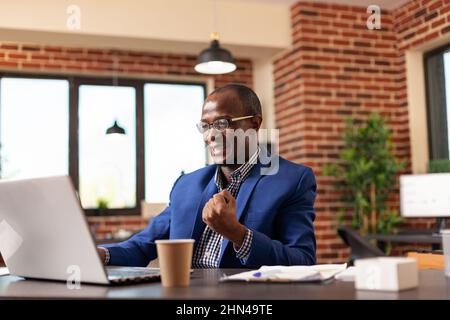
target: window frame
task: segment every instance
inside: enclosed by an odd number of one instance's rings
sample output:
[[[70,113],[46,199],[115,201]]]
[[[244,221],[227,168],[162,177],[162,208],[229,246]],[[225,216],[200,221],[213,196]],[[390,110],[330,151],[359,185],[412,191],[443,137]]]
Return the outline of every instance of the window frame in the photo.
[[[107,215],[131,215],[140,213],[140,200],[145,193],[145,187],[140,180],[146,179],[143,164],[144,159],[143,148],[144,138],[142,130],[137,130],[143,127],[143,104],[142,106],[143,93],[140,88],[138,81],[131,79],[117,79],[115,85],[119,87],[124,86],[135,88],[135,98],[136,103],[135,107],[136,135],[136,155],[136,192],[135,207],[129,208],[112,208],[106,210]],[[73,180],[78,192],[79,189],[79,99],[79,87],[83,85],[108,86],[114,86],[111,78],[102,78],[74,77],[71,84],[70,107],[69,125],[74,127],[69,129],[69,173]],[[98,209],[84,209],[86,215],[91,216],[99,215]]]
[[[207,92],[207,87],[206,80],[192,81],[161,80],[157,79],[135,78],[123,76],[118,76],[115,82],[111,76],[81,75],[65,75],[45,73],[9,72],[0,72],[0,79],[5,77],[14,78],[68,80],[69,83],[69,143],[68,148],[69,152],[68,159],[69,166],[68,171],[76,191],[79,192],[79,113],[79,89],[80,85],[126,86],[135,88],[136,96],[135,116],[136,122],[136,206],[132,208],[117,208],[107,209],[103,216],[130,216],[141,215],[141,201],[145,199],[145,146],[144,85],[149,83],[160,84],[191,85],[197,85],[203,87],[204,99],[206,98]],[[86,209],[82,208],[86,216],[100,216],[99,210],[95,209]]]
[[[432,121],[433,121],[431,116],[432,112],[431,100],[433,95],[429,87],[431,70],[429,70],[427,62],[432,57],[438,56],[444,54],[450,50],[450,42],[444,45],[429,51],[425,52],[423,56],[423,64],[425,80],[425,87],[426,109],[426,115],[427,131],[429,151],[428,157],[429,161],[440,159],[435,155],[445,153],[449,154],[450,150],[444,151],[437,148],[436,143],[433,139],[433,137],[437,132],[432,133],[433,128]],[[450,123],[447,123],[447,130],[446,134],[447,138],[446,145],[448,146],[450,138],[448,134],[448,126],[450,126]],[[445,91],[439,96],[444,102],[446,105],[446,95]],[[444,76],[445,78],[445,72],[443,69]],[[447,107],[450,109],[450,106]],[[444,85],[445,88],[445,82]]]

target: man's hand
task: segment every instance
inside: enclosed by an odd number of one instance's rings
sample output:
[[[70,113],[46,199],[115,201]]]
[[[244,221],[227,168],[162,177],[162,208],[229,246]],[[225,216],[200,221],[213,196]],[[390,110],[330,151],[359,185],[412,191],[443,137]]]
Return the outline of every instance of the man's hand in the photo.
[[[213,196],[206,204],[203,209],[202,216],[204,222],[213,230],[233,242],[236,247],[240,248],[243,242],[246,232],[246,228],[237,220],[236,211],[236,202],[234,198],[228,190],[223,190],[223,191]]]

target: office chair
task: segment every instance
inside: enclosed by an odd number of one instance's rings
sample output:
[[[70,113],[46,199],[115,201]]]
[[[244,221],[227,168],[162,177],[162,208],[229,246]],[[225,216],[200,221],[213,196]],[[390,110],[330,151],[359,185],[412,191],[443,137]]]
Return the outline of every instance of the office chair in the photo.
[[[381,256],[385,256],[385,253],[377,247],[373,245],[355,230],[351,228],[342,226],[338,227],[337,231],[339,235],[343,240],[351,249],[351,256],[348,262],[349,265],[353,265],[354,260],[364,258],[377,257]]]

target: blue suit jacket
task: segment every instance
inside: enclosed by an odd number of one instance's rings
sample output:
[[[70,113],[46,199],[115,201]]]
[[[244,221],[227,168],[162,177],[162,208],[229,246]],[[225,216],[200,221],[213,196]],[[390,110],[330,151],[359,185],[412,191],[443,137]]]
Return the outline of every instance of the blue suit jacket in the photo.
[[[257,163],[241,186],[236,200],[237,216],[240,222],[253,231],[253,241],[248,259],[244,261],[237,258],[232,243],[225,238],[221,248],[219,268],[255,268],[265,265],[311,265],[316,263],[316,247],[313,222],[315,218],[315,212],[313,206],[316,194],[316,184],[314,175],[311,169],[302,165],[295,164],[279,157],[279,171],[274,175],[261,175],[261,164]],[[126,241],[117,244],[103,245],[110,251],[110,264],[128,266],[144,266],[157,257],[156,247],[154,241],[158,239],[179,239],[192,238],[198,242],[205,227],[202,217],[202,210],[205,204],[217,191],[214,178],[217,165],[211,165],[188,174],[183,175],[175,182],[170,195],[170,204],[160,215],[156,216],[146,228]]]

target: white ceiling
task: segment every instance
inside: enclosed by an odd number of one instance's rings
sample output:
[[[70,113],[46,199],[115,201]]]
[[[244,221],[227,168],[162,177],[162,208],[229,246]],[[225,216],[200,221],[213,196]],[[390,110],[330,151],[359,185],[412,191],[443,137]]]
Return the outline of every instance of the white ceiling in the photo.
[[[344,4],[356,6],[361,6],[366,7],[372,4],[379,5],[382,9],[392,10],[411,0],[305,0],[308,2],[334,3],[339,4]],[[299,0],[238,0],[240,1],[265,3],[274,4],[291,5]]]

